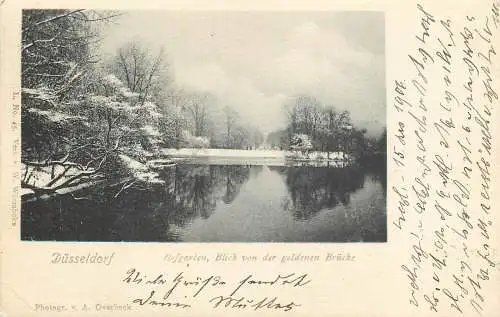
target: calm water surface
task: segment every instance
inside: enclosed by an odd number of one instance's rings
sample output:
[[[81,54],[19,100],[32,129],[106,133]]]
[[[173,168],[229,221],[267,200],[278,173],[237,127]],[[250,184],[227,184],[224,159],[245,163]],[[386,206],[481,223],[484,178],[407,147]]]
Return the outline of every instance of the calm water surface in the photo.
[[[386,212],[386,184],[385,171],[373,172],[361,167],[342,168],[265,166],[261,165],[229,165],[185,164],[166,169],[160,174],[166,185],[131,189],[116,198],[112,198],[121,186],[107,190],[96,190],[79,193],[77,199],[69,195],[22,204],[22,239],[27,240],[90,241],[171,241],[206,242],[385,242],[387,237]]]

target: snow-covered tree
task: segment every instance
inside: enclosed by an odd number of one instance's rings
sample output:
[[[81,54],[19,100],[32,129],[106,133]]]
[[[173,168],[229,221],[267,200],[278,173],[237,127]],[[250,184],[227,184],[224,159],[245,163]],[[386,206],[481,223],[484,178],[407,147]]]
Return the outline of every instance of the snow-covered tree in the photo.
[[[54,191],[61,188],[73,186],[98,178],[102,178],[110,167],[117,163],[119,158],[125,155],[141,162],[154,155],[161,141],[161,135],[158,130],[158,120],[161,116],[156,105],[149,101],[140,99],[139,95],[130,91],[124,84],[113,75],[95,72],[92,77],[96,80],[86,86],[87,92],[77,100],[62,101],[55,97],[53,91],[47,88],[23,89],[23,94],[29,95],[32,100],[39,100],[45,107],[25,107],[25,119],[36,118],[36,126],[23,121],[25,133],[29,128],[32,135],[40,135],[39,128],[53,132],[53,141],[57,145],[45,153],[45,157],[29,155],[31,149],[26,149],[26,154],[22,160],[24,172],[21,186],[40,191]],[[125,164],[126,169],[134,166]]]
[[[120,63],[115,67],[99,67],[99,57],[94,55],[95,50],[94,43],[99,35],[99,25],[115,16],[109,12],[78,9],[74,10],[23,10],[22,39],[22,105],[21,109],[22,131],[22,187],[41,192],[52,192],[62,188],[75,186],[94,180],[128,174],[142,181],[151,181],[151,176],[144,173],[144,163],[157,154],[164,141],[160,126],[161,111],[155,102],[158,97],[164,63],[162,52],[153,58],[136,45],[120,50],[117,59]]]
[[[75,10],[23,10],[22,17],[21,56],[21,74],[22,96],[21,118],[22,124],[22,154],[23,172],[22,185],[29,188],[51,190],[77,184],[97,174],[105,163],[96,157],[84,163],[82,156],[96,141],[77,142],[85,139],[79,132],[88,130],[91,124],[81,111],[71,111],[71,108],[80,103],[87,91],[88,84],[93,81],[91,74],[95,61],[92,44],[98,36],[98,25],[109,20],[114,15],[90,10],[77,9]]]

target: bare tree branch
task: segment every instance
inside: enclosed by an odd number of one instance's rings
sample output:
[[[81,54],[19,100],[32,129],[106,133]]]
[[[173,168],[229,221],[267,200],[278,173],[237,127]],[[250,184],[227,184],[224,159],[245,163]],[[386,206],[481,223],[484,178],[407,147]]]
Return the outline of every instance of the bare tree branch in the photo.
[[[55,177],[45,185],[45,187],[49,187],[51,186],[61,179],[61,178],[65,176],[67,172],[71,169],[71,166],[68,166],[64,168],[64,170]]]
[[[124,183],[122,187],[114,196],[114,198],[116,198],[125,190],[129,188],[137,182],[138,181],[134,180],[129,183]]]
[[[67,17],[73,14],[84,11],[86,9],[77,9],[79,10],[75,10],[58,15],[54,16],[44,20],[38,22],[34,24],[22,29],[22,32],[25,32],[35,27],[37,27],[44,24],[66,17]]]
[[[124,68],[125,73],[127,82],[127,87],[129,87],[130,89],[131,85],[130,80],[129,73],[127,65],[125,58],[121,49],[119,51],[119,56],[122,63],[122,65]]]
[[[59,37],[62,33],[63,32],[59,32],[51,38],[49,39],[43,39],[31,41],[31,43],[23,46],[21,50],[23,52],[27,49],[31,47],[40,43],[48,43],[52,42]]]
[[[152,79],[154,75],[157,71],[160,64],[161,64],[162,60],[163,49],[161,49],[154,62],[151,69],[145,89],[144,95],[144,99],[146,99],[148,94],[148,92],[152,82]]]
[[[83,17],[84,18],[80,18],[75,15],[72,15],[68,17],[75,19],[87,22],[91,22],[106,21],[114,18],[119,17],[123,15],[122,13],[112,14],[108,16],[102,16],[97,12],[94,13],[100,17],[95,19],[87,17],[87,15],[86,15],[81,12],[80,12]]]

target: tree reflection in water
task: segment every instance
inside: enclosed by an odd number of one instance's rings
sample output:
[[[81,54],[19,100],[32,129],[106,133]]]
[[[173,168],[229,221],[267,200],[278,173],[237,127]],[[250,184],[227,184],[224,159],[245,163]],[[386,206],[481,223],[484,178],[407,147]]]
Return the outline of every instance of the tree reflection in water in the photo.
[[[282,204],[282,208],[291,212],[295,220],[308,220],[324,208],[332,208],[336,206],[340,203],[346,206],[350,201],[350,194],[363,187],[365,175],[363,171],[357,168],[339,168],[317,167],[312,168],[296,167],[278,167],[270,169],[283,175],[289,193],[289,197],[284,197]]]
[[[242,185],[250,178],[250,167],[238,165],[225,166],[213,165],[181,165],[167,169],[161,175],[166,184],[162,189],[155,189],[154,194],[150,201],[156,201],[155,205],[150,205],[145,209],[152,221],[158,225],[154,228],[149,227],[150,232],[134,236],[125,235],[121,232],[120,237],[124,240],[161,240],[174,241],[178,240],[184,227],[197,218],[208,219],[215,210],[219,202],[230,204],[237,196]],[[138,199],[143,201],[148,198],[141,197]]]
[[[76,200],[70,195],[59,196],[44,200],[39,200],[22,204],[22,239],[27,240],[129,241],[175,241],[179,239],[179,234],[186,225],[198,217],[206,219],[214,212],[218,203],[231,204],[237,196],[241,187],[250,178],[250,166],[238,165],[182,165],[164,170],[161,174],[166,186],[133,187],[115,199],[116,188],[83,191],[77,194],[86,198]]]
[[[161,173],[161,177],[166,183],[162,185],[133,187],[122,193],[118,198],[113,198],[121,185],[106,189],[101,188],[79,192],[77,196],[86,198],[76,200],[70,195],[22,203],[22,240],[98,241],[180,241],[188,227],[195,219],[208,219],[217,211],[234,213],[223,206],[233,204],[242,191],[242,187],[251,178],[258,181],[247,188],[255,198],[250,203],[263,204],[269,213],[280,212],[269,206],[278,206],[290,213],[291,219],[303,223],[313,218],[322,210],[343,206],[333,213],[337,237],[331,236],[334,241],[342,241],[342,237],[362,237],[368,241],[383,241],[384,237],[379,236],[386,226],[385,213],[385,203],[386,181],[385,170],[378,167],[371,169],[356,167],[350,168],[306,167],[268,167],[270,171],[278,172],[283,183],[274,185],[278,190],[275,205],[267,201],[256,201],[260,196],[258,182],[267,181],[269,176],[264,176],[261,181],[259,174],[263,171],[264,166],[191,164],[176,166],[164,169]],[[373,187],[361,206],[351,208],[357,201],[351,202],[352,194],[367,185]],[[249,226],[256,225],[249,219],[243,222]],[[370,177],[374,180],[367,183],[365,175]],[[377,183],[382,183],[382,189],[378,187]]]
[[[321,211],[329,210],[328,215],[332,219],[331,224],[334,228],[329,237],[330,241],[386,241],[387,237],[386,229],[387,223],[385,206],[387,179],[386,175],[385,160],[365,165],[359,165],[348,168],[315,168],[293,167],[274,167],[270,169],[280,174],[287,186],[288,193],[283,197],[282,208],[290,212],[295,220],[303,222],[309,221]],[[351,202],[353,194],[358,196]]]
[[[219,165],[183,165],[172,169],[164,174],[164,179],[167,181],[166,196],[163,200],[164,204],[164,212],[169,216],[168,220],[182,227],[197,217],[208,218],[216,208],[218,200],[229,205],[237,196],[241,187],[250,178],[250,166],[236,165],[225,166]]]

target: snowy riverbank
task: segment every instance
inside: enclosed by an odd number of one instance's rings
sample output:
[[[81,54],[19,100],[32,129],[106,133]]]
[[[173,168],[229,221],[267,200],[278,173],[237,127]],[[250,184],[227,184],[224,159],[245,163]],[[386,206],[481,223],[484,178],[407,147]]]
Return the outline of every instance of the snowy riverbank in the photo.
[[[345,167],[349,165],[353,162],[352,158],[340,152],[323,152],[313,151],[308,153],[274,150],[249,150],[227,149],[206,149],[184,148],[182,149],[165,149],[161,150],[162,158],[156,159],[143,163],[123,154],[119,155],[120,160],[130,173],[127,177],[131,177],[137,181],[152,184],[161,184],[164,182],[159,177],[158,171],[181,162],[201,164],[232,165],[250,164],[259,165],[282,166],[340,167]],[[56,175],[61,172],[62,167],[56,165],[53,171],[47,167],[30,170],[29,181],[31,185],[44,187],[43,184],[49,184],[54,174]],[[92,180],[77,186],[69,186],[55,191],[56,195],[82,189],[97,184]],[[64,182],[73,176],[77,171],[71,170],[64,174],[55,184]],[[22,188],[21,191],[22,196],[34,193],[33,189],[26,188]],[[21,170],[24,176],[26,171],[26,167],[23,163]]]
[[[202,149],[184,148],[182,149],[165,149],[161,151],[165,158],[158,160],[159,163],[178,162],[186,162],[200,164],[233,165],[250,164],[276,166],[299,166],[322,167],[345,167],[349,165],[353,162],[353,158],[340,152],[324,152],[314,151],[306,153],[290,151],[270,150],[248,150],[226,149]]]
[[[219,149],[197,148],[184,148],[180,149],[163,149],[161,153],[169,157],[179,158],[200,157],[228,158],[260,158],[285,159],[285,151],[269,150],[249,150],[227,149]]]
[[[350,155],[345,155],[341,152],[329,152],[312,151],[308,153],[304,153],[291,151],[271,150],[250,150],[228,149],[207,149],[185,148],[180,149],[163,149],[162,154],[168,157],[175,158],[207,157],[216,158],[239,158],[262,159],[280,159],[285,160],[289,159],[296,160],[342,161],[351,159]]]

